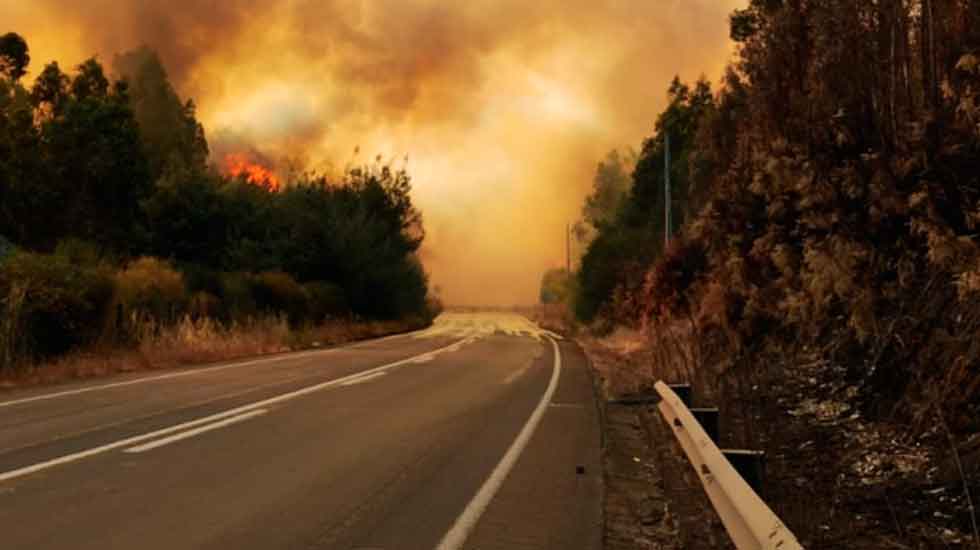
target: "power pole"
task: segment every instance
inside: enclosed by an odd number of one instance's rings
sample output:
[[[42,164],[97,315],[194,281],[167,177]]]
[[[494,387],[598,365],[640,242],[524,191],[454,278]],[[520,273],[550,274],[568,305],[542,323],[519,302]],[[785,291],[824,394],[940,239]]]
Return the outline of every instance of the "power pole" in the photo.
[[[665,197],[665,251],[670,242],[672,230],[672,223],[671,214],[672,210],[671,185],[671,176],[670,167],[671,161],[670,138],[670,134],[665,131]]]
[[[569,278],[571,275],[571,224],[567,224],[566,227],[566,273]]]

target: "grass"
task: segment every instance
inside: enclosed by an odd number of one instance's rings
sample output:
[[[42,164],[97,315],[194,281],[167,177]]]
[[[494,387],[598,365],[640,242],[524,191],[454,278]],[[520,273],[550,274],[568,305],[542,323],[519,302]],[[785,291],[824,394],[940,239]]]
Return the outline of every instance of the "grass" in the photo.
[[[266,317],[243,323],[235,323],[227,327],[209,318],[196,319],[185,317],[173,326],[160,326],[150,322],[141,323],[137,330],[138,342],[136,346],[124,347],[102,345],[56,359],[0,370],[0,388],[28,387],[101,377],[114,374],[162,369],[210,363],[298,350],[332,346],[420,329],[428,324],[421,318],[395,321],[367,321],[335,320],[316,326],[292,330],[284,317]]]

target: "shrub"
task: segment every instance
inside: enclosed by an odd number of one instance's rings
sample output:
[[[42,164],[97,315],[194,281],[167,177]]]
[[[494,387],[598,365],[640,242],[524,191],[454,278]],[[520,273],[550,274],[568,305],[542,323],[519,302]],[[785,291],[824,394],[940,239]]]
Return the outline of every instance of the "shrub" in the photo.
[[[5,347],[1,354],[7,364],[28,355],[49,356],[60,354],[97,339],[107,319],[113,293],[113,280],[105,270],[73,266],[64,256],[18,252],[0,267],[0,307],[3,311],[4,319],[0,345]]]
[[[61,241],[57,244],[54,255],[62,257],[70,263],[75,265],[94,266],[98,265],[101,259],[101,255],[97,246],[93,243],[79,239],[73,238],[69,238]]]
[[[681,315],[688,313],[690,306],[689,291],[699,277],[703,275],[707,267],[707,257],[705,249],[700,242],[685,238],[677,238],[671,242],[662,258],[647,275],[644,291],[643,302],[644,316],[648,317],[657,313]]]
[[[201,292],[207,293],[217,297],[222,297],[224,292],[223,285],[223,273],[195,264],[186,264],[180,266],[180,271],[183,277],[187,292],[191,295]]]
[[[183,277],[166,262],[155,258],[144,257],[133,262],[116,274],[116,297],[117,309],[122,314],[122,318],[128,320],[138,317],[149,317],[162,324],[169,324],[175,322],[181,317],[187,306],[189,300],[186,292]]]
[[[349,308],[344,290],[338,285],[327,282],[313,282],[302,285],[308,297],[308,310],[309,320],[316,323],[332,318],[341,316],[349,313]]]
[[[191,295],[188,306],[188,311],[193,319],[221,319],[222,303],[220,299],[213,295],[207,292],[196,292]]]
[[[220,292],[222,315],[223,320],[228,323],[236,321],[244,321],[257,316],[258,312],[258,306],[252,292],[251,278],[246,274],[233,272],[231,273],[221,273],[220,278]]]
[[[14,245],[11,242],[1,235],[0,236],[0,264],[3,264],[3,262],[13,255],[16,249]]]
[[[309,298],[305,289],[288,274],[281,272],[266,272],[254,276],[251,280],[252,294],[260,311],[270,314],[286,314],[291,324],[298,324],[307,319],[308,315]]]

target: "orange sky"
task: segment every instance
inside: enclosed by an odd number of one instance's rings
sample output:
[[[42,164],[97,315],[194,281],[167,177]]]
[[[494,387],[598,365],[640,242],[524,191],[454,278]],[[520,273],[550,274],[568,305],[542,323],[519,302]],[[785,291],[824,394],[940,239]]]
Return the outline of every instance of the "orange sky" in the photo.
[[[191,0],[0,0],[0,22],[29,40],[34,75],[51,59],[67,68],[94,54],[109,65],[114,54],[145,44],[159,51],[181,95],[195,99],[210,140],[244,140],[271,156],[298,157],[316,167],[337,167],[381,157],[407,161],[428,234],[422,258],[447,302],[500,305],[533,303],[543,270],[564,264],[564,225],[577,217],[596,164],[611,147],[638,146],[664,105],[666,88],[675,73],[690,81],[703,73],[716,81],[733,50],[727,38],[727,14],[747,0],[471,0],[467,2],[424,0],[233,0],[203,3]],[[359,145],[362,157],[352,156]]]

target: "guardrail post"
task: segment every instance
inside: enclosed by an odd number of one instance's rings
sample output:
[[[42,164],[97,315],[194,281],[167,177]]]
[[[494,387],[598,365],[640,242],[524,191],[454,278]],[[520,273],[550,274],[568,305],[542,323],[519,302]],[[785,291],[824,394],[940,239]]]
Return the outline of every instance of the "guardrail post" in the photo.
[[[671,384],[667,386],[676,393],[681,400],[688,408],[692,408],[692,389],[690,384]]]
[[[765,452],[761,451],[724,449],[721,452],[729,461],[734,468],[757,494],[764,497],[765,493]]]
[[[717,445],[719,442],[719,409],[715,408],[692,408],[691,411],[696,420],[697,420],[711,440]]]

